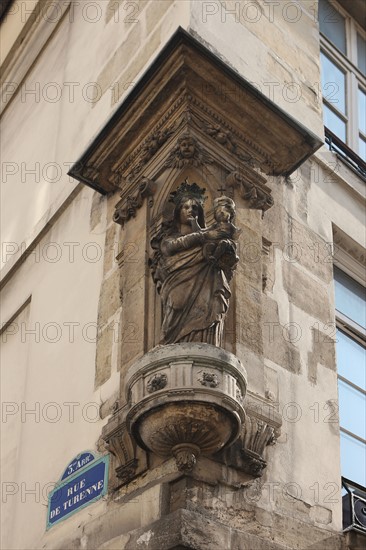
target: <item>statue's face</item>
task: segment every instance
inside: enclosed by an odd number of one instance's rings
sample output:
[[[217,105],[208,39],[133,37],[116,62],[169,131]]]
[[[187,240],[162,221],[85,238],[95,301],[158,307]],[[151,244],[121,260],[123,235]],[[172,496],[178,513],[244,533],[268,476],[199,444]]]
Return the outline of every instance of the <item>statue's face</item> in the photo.
[[[180,147],[180,151],[183,158],[189,158],[193,157],[195,149],[195,146],[193,141],[188,138],[186,138],[181,141],[179,145]]]
[[[190,225],[190,221],[198,216],[198,205],[195,200],[189,199],[182,203],[180,214],[180,223],[187,225]]]
[[[223,206],[218,206],[215,210],[215,219],[220,222],[229,222],[231,218],[231,213],[230,209],[226,206],[222,205]]]

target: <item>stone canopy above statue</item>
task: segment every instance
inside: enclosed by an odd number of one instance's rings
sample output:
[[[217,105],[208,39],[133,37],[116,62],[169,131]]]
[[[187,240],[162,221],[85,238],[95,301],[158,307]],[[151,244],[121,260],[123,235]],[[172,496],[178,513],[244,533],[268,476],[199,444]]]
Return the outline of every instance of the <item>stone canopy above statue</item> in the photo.
[[[122,198],[129,197],[133,216],[134,201],[138,203],[142,178],[156,179],[163,168],[177,169],[184,166],[186,158],[191,158],[191,164],[198,166],[210,163],[210,151],[219,151],[223,163],[230,167],[229,172],[240,171],[241,178],[252,180],[254,173],[261,174],[263,186],[266,181],[264,175],[289,175],[322,145],[321,140],[293,119],[185,31],[178,29],[151,66],[121,105],[82,157],[70,170],[70,175],[104,194],[120,189]],[[245,192],[248,199],[255,194],[250,186],[244,181]],[[192,135],[191,143],[183,142],[183,134],[188,131]],[[263,211],[270,206],[266,197],[260,199],[264,205]],[[268,195],[268,189],[259,189],[259,195]],[[143,192],[149,196],[149,187],[144,186]]]

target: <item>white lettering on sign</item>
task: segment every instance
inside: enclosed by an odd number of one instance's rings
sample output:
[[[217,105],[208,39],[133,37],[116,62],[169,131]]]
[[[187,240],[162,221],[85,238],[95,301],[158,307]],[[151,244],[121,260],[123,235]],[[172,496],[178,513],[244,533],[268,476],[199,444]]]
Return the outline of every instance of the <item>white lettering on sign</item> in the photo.
[[[70,475],[76,471],[80,469],[89,463],[93,458],[91,455],[88,455],[81,460],[76,460],[73,462],[68,466],[67,474]]]
[[[60,511],[60,506],[58,506],[53,510],[51,511],[50,515],[50,519],[52,519],[60,514],[61,510]]]
[[[68,488],[67,492],[67,496],[70,496],[82,489],[84,486],[85,488],[85,478],[80,481],[81,482],[76,483],[72,486]]]
[[[101,480],[88,487],[83,490],[85,486],[85,478],[79,482],[74,484],[72,487],[68,488],[67,492],[67,496],[73,496],[62,504],[65,511],[94,493],[103,489],[104,484],[104,480]]]

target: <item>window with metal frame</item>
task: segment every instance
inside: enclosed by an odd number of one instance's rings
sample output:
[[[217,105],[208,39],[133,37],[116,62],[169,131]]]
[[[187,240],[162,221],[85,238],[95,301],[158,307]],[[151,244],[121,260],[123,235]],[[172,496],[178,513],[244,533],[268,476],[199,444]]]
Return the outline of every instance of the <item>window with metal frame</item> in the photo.
[[[333,0],[319,0],[319,20],[321,51],[321,66],[323,105],[324,125],[333,135],[337,137],[366,162],[366,32],[342,7]]]
[[[337,332],[337,360],[341,453],[341,464],[342,476],[366,488],[366,308],[365,287],[335,266],[334,271]]]

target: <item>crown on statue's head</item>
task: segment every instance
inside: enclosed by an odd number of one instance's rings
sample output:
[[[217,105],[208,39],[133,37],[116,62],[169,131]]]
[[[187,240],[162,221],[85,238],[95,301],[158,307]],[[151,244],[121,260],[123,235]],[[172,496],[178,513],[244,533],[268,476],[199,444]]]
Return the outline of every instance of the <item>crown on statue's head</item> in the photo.
[[[187,177],[184,182],[180,184],[176,191],[172,192],[169,199],[172,202],[177,206],[181,204],[186,200],[192,199],[198,202],[202,207],[206,199],[205,194],[206,189],[200,187],[195,183],[189,184]]]

